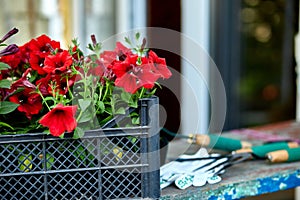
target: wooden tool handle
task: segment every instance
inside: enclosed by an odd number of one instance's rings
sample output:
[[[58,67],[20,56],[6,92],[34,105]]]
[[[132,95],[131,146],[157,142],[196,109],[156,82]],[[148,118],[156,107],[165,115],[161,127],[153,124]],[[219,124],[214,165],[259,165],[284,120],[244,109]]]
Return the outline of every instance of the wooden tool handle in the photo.
[[[269,161],[272,162],[278,163],[279,162],[289,162],[300,161],[300,147],[296,148],[292,148],[283,150],[280,150],[268,153],[267,156]]]
[[[208,134],[196,134],[195,137],[195,143],[203,146],[226,151],[230,151],[230,152],[238,149],[249,148],[252,146],[251,143],[244,141],[242,141],[235,139],[224,137],[218,135]]]
[[[258,146],[254,146],[251,148],[247,149],[243,149],[235,151],[235,153],[241,153],[250,152],[252,153],[256,156],[260,158],[264,158],[266,157],[268,153],[279,150],[284,150],[296,147],[298,146],[298,143],[294,142],[274,142],[276,143],[271,143]]]

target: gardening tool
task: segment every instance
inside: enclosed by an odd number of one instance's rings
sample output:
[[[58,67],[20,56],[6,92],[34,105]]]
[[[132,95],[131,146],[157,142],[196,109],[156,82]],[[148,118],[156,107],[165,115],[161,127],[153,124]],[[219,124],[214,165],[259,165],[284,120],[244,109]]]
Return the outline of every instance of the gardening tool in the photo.
[[[283,162],[289,162],[300,161],[300,147],[296,147],[298,148],[289,148],[281,150],[274,151],[267,153],[267,157],[269,161],[274,163]]]
[[[298,144],[294,142],[275,142],[249,148],[233,151],[229,154],[225,155],[218,154],[214,154],[208,155],[207,153],[201,156],[201,154],[197,153],[195,155],[189,156],[185,155],[181,156],[170,164],[162,169],[161,184],[161,189],[173,183],[174,182],[177,187],[181,189],[184,189],[192,185],[197,186],[202,186],[208,183],[212,184],[221,181],[220,174],[225,172],[225,169],[231,166],[245,161],[256,160],[260,159],[263,160],[267,159],[271,162],[275,162],[290,161],[300,160],[300,147],[296,148],[290,148],[292,147],[296,147]]]
[[[202,146],[221,150],[230,152],[236,150],[246,148],[248,148],[252,146],[252,144],[246,141],[243,141],[235,139],[224,137],[214,134],[191,134],[187,135],[179,134],[174,133],[165,128],[162,128],[162,131],[174,137],[186,139],[188,140],[188,142],[197,144]]]
[[[201,166],[205,167],[204,168],[203,171],[207,170],[207,172],[214,167],[215,163],[214,164],[215,159],[210,156],[205,148],[201,148],[193,155],[184,155],[186,154],[180,155],[178,159],[170,162],[162,166],[160,170],[160,185],[161,189],[162,189],[172,184],[177,180],[181,186],[179,187],[182,189],[186,188],[191,182],[194,176],[193,171]],[[204,159],[199,159],[202,158]],[[188,160],[191,159],[193,160]]]
[[[263,159],[267,158],[267,153],[279,150],[286,150],[285,155],[289,154],[289,158],[285,161],[291,162],[292,161],[300,160],[300,153],[298,158],[294,152],[300,151],[293,148],[299,147],[299,140],[294,140],[292,139],[284,141],[278,140],[261,145],[256,146],[252,146],[252,144],[246,141],[241,141],[241,140],[224,137],[213,134],[193,134],[187,135],[177,134],[172,132],[165,128],[162,128],[163,131],[175,137],[180,138],[187,139],[189,142],[201,145],[205,147],[227,151],[235,154],[240,153],[252,153],[253,156],[257,158],[263,158]],[[273,158],[271,161],[274,162],[276,161],[273,159],[279,160],[281,155],[283,155],[283,151],[279,154],[274,154],[276,153],[271,154]],[[283,159],[281,162],[285,160],[282,158]]]
[[[233,152],[234,153],[251,153],[255,156],[259,158],[266,158],[266,155],[271,152],[279,150],[287,150],[291,148],[295,148],[299,146],[297,142],[275,142],[271,143],[268,143],[263,145],[255,146],[248,148],[240,149]],[[278,157],[277,155],[276,157]]]
[[[300,147],[296,148],[289,148],[296,144],[287,142],[277,142],[275,143],[271,143],[231,152],[232,153],[224,155],[218,154],[210,154],[212,155],[205,154],[201,156],[201,154],[197,153],[191,156],[184,155],[173,161],[165,166],[162,167],[161,174],[161,189],[162,189],[173,183],[180,189],[185,189],[191,186],[203,186],[208,183],[212,184],[222,181],[220,174],[224,173],[227,168],[245,161],[258,160],[263,160],[267,159],[271,162],[279,162],[300,160]],[[279,151],[275,151],[279,149]]]
[[[213,184],[221,181],[221,177],[218,175],[225,172],[225,169],[233,165],[252,159],[252,153],[230,154],[226,155],[214,154],[208,155],[207,150],[202,148],[195,154],[190,156],[188,155],[183,155],[174,161],[172,161],[161,167],[161,189],[166,187],[173,183],[180,189],[185,189],[191,185],[198,186],[202,186],[206,184],[206,183]]]

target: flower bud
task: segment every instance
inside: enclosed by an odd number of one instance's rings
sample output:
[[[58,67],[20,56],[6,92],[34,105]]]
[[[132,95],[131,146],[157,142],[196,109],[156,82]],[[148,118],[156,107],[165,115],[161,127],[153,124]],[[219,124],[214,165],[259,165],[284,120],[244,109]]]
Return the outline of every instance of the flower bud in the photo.
[[[6,48],[1,51],[0,52],[0,56],[4,56],[8,55],[13,54],[19,51],[19,49],[17,45],[16,44],[12,44],[6,47]]]
[[[17,33],[18,31],[18,29],[16,28],[14,28],[8,32],[0,41],[0,43],[2,43],[13,35]]]
[[[93,35],[91,35],[91,39],[94,46],[96,46],[97,42],[96,37],[93,33]]]

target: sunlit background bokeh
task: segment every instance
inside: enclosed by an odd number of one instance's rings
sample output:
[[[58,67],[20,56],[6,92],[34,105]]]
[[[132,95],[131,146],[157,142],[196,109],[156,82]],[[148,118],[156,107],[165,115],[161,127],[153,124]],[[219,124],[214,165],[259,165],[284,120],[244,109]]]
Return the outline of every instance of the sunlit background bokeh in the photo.
[[[63,46],[67,46],[73,38],[78,38],[83,49],[88,42],[91,34],[95,34],[98,40],[102,41],[115,34],[138,27],[159,27],[168,28],[185,34],[198,43],[206,50],[216,64],[222,76],[226,90],[227,100],[227,113],[224,130],[252,126],[279,121],[294,119],[296,114],[296,82],[295,37],[298,31],[299,0],[191,0],[166,0],[162,1],[156,0],[39,0],[0,0],[0,34],[4,35],[11,27],[16,27],[21,31],[8,41],[21,45],[32,38],[44,33],[61,42]],[[181,99],[182,103],[180,107],[174,101],[170,103],[165,93],[159,94],[162,104],[166,104],[166,111],[174,113],[167,120],[167,127],[176,132],[179,123],[184,123],[182,132],[188,130],[190,120],[189,115],[193,109],[178,80],[177,88],[181,91]],[[202,121],[199,131],[206,130],[211,112],[208,89],[196,82],[192,84],[201,100],[198,102],[202,113],[198,113]],[[160,55],[167,58],[167,63],[176,70],[186,76],[188,80],[193,80],[193,75],[187,71],[191,68],[177,56],[162,51]],[[213,87],[213,74],[206,74],[211,81],[208,88]],[[178,48],[184,47],[180,40],[175,40],[173,45],[178,45]],[[218,87],[209,92],[218,93]]]

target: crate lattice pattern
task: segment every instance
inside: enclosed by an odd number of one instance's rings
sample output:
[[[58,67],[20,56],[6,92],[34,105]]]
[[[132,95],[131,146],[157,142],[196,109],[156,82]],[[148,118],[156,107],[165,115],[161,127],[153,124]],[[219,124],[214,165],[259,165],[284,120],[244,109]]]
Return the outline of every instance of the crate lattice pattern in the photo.
[[[31,140],[20,138],[11,143],[1,141],[0,146],[0,199],[4,200],[41,199],[116,199],[132,197],[137,198],[142,197],[142,174],[144,167],[148,165],[145,159],[141,155],[143,139],[147,133],[146,129],[132,135],[124,135],[120,136],[116,135],[91,137],[84,138],[79,140],[54,138],[49,136],[43,139]]]

